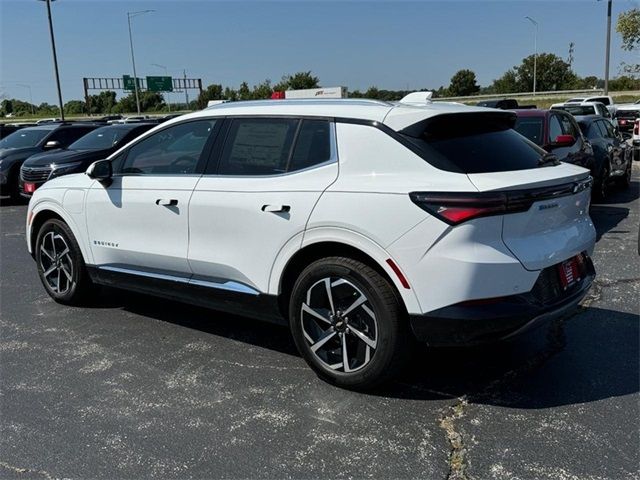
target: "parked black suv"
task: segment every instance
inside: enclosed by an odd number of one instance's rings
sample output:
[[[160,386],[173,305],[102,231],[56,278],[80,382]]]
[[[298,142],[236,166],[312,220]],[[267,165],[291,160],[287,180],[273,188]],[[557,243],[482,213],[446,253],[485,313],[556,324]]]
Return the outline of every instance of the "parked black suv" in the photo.
[[[58,149],[34,155],[28,158],[23,164],[20,170],[20,191],[23,196],[29,198],[37,188],[51,178],[73,173],[84,172],[93,161],[104,159],[116,150],[156,125],[155,123],[133,123],[103,126],[88,133],[74,142],[66,149]]]
[[[38,126],[21,129],[0,140],[0,195],[9,195],[15,200],[20,199],[19,178],[20,168],[23,162],[33,154],[60,148],[65,148],[81,137],[100,126],[95,124],[87,123],[47,123]]]

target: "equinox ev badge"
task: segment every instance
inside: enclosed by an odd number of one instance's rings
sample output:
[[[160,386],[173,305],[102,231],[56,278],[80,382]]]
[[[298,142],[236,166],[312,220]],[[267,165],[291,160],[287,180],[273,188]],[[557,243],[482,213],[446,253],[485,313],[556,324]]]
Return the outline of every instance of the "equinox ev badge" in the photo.
[[[550,209],[559,207],[559,204],[557,203],[550,203],[548,204],[544,204],[539,206],[538,208],[540,211]]]

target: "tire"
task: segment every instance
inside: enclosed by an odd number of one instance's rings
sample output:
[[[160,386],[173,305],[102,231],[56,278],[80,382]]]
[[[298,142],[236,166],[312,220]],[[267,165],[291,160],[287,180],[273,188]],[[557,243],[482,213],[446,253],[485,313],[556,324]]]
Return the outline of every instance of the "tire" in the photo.
[[[631,186],[632,167],[631,159],[629,159],[628,165],[626,171],[625,169],[625,174],[616,181],[616,185],[619,189],[624,190],[628,189]]]
[[[329,257],[314,262],[303,270],[294,285],[290,301],[289,312],[290,325],[293,337],[299,352],[319,377],[333,384],[346,388],[358,390],[370,389],[384,383],[399,372],[410,352],[413,338],[407,326],[406,316],[397,293],[391,284],[377,272],[365,264],[350,258],[340,257]]]
[[[43,224],[39,231],[34,248],[38,272],[40,279],[47,292],[56,302],[67,305],[82,305],[88,303],[93,297],[97,289],[89,277],[80,248],[73,234],[69,228],[63,221],[56,219],[50,219]]]

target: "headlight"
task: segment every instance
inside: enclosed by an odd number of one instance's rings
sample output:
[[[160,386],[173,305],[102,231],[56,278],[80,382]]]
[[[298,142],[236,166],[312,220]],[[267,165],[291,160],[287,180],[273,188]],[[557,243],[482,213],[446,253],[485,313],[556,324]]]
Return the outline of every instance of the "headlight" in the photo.
[[[52,170],[48,178],[49,180],[57,177],[73,173],[76,173],[78,169],[84,162],[74,162],[72,163],[59,165],[59,166],[52,165]]]

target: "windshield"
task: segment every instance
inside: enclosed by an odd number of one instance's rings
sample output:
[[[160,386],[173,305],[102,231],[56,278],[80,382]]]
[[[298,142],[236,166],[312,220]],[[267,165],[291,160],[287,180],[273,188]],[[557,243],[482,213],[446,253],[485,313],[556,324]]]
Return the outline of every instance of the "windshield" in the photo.
[[[111,126],[105,126],[92,131],[71,144],[68,148],[71,150],[96,150],[109,149],[113,147],[129,133],[130,129],[120,128],[115,128]]]
[[[49,134],[51,130],[47,129],[23,129],[15,132],[0,140],[0,148],[14,148],[33,147],[37,145],[45,136]]]
[[[543,117],[521,117],[517,119],[514,129],[519,133],[531,141],[538,145],[543,145]]]
[[[557,110],[562,110],[567,112],[575,116],[586,115],[590,115],[597,114],[594,106],[588,105],[566,105],[562,106],[555,107],[553,108]]]

